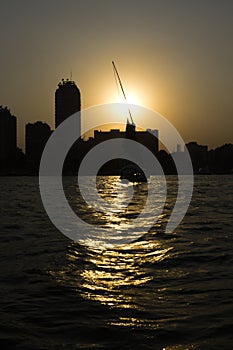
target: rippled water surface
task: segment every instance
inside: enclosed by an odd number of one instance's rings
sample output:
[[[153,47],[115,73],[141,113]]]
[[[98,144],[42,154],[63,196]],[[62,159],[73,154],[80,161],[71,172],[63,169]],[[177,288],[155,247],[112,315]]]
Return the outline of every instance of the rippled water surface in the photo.
[[[149,232],[133,242],[124,245],[104,247],[90,240],[85,244],[73,243],[54,228],[43,209],[38,189],[38,179],[34,177],[18,177],[0,178],[1,200],[0,244],[1,260],[0,298],[1,306],[1,349],[168,349],[233,349],[233,283],[232,279],[233,227],[232,223],[233,211],[233,176],[198,176],[195,180],[194,195],[187,215],[173,234],[165,234],[164,229],[175,200],[177,189],[175,177],[168,177],[168,195],[166,203],[158,221]],[[125,225],[135,219],[145,205],[148,192],[147,184],[132,187],[134,195],[132,200],[125,210],[121,208],[123,201],[123,188],[118,199],[119,179],[115,177],[99,177],[97,183],[98,190],[103,199],[110,202],[116,200],[116,206],[111,217],[102,214],[84,203],[77,190],[75,179],[67,177],[64,181],[65,192],[72,208],[85,220],[100,227],[116,228]],[[158,206],[161,201],[155,180],[155,193]],[[147,222],[154,219],[147,213]]]

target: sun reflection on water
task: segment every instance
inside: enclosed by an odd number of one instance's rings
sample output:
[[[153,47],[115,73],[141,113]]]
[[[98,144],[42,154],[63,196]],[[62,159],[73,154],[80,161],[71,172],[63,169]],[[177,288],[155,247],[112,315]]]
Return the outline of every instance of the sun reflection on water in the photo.
[[[163,213],[159,218],[155,231],[147,234],[131,243],[119,245],[103,245],[96,243],[96,240],[89,238],[84,244],[76,243],[71,244],[67,252],[65,264],[59,270],[51,272],[58,282],[65,286],[70,288],[87,300],[98,302],[111,308],[116,308],[136,310],[142,310],[145,304],[148,306],[152,297],[150,290],[150,283],[154,283],[155,277],[155,267],[170,256],[173,247],[169,244],[157,239],[157,229],[167,220],[167,216]],[[115,205],[115,210],[109,215],[105,215],[94,211],[90,212],[89,206],[84,206],[80,198],[73,196],[75,186],[68,187],[67,197],[71,198],[73,208],[80,211],[80,207],[84,217],[90,222],[94,221],[110,229],[119,227],[119,235],[122,235],[124,226],[140,213],[144,205],[147,192],[147,184],[142,184],[139,186],[133,186],[133,196],[131,201],[127,207],[122,211],[122,202],[124,202],[125,196],[124,191],[120,187],[120,196],[116,196],[119,189],[119,178],[116,177],[106,178],[98,180],[97,187],[100,194],[106,201],[114,201]],[[127,318],[113,322],[124,323],[126,327],[131,324],[136,325],[149,322],[140,320],[126,317]],[[156,292],[156,296],[159,301],[161,293],[158,286]],[[157,327],[155,323],[152,327]],[[158,201],[160,200],[158,192]],[[151,221],[153,218],[148,217]],[[143,287],[147,284],[147,288]]]
[[[162,249],[159,243],[155,241],[143,241],[137,242],[117,248],[107,249],[82,247],[78,244],[72,244],[67,255],[67,259],[68,263],[63,271],[56,272],[55,278],[61,283],[74,289],[83,297],[90,300],[97,301],[108,306],[126,308],[137,308],[137,298],[140,297],[140,287],[151,281],[155,277],[150,272],[150,265],[160,262],[167,257],[172,247]]]
[[[71,207],[83,222],[84,228],[87,222],[90,226],[86,236],[80,242],[85,245],[91,246],[95,240],[100,243],[104,243],[124,244],[135,241],[150,229],[158,218],[157,226],[163,217],[162,211],[164,204],[164,178],[160,176],[154,177],[150,183],[144,183],[134,184],[130,183],[126,184],[120,180],[119,176],[104,177],[100,176],[96,178],[87,176],[82,182],[82,189],[89,195],[84,198],[81,196],[77,183],[69,183],[64,186],[65,193]],[[147,190],[150,186],[150,191]]]

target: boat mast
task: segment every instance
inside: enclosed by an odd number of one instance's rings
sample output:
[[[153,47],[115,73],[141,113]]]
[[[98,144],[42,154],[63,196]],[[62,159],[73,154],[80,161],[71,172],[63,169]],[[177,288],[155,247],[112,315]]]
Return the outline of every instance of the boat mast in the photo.
[[[125,93],[120,77],[116,67],[114,61],[112,61],[113,69],[116,75],[120,86],[125,100],[127,102],[126,94]],[[136,125],[134,123],[130,109],[128,107],[128,113],[129,111],[130,118],[132,125]]]

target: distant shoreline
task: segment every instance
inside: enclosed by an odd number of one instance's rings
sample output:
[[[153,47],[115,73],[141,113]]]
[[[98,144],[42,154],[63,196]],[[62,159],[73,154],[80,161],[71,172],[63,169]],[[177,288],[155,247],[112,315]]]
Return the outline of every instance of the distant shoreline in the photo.
[[[35,174],[25,173],[21,174],[19,173],[15,173],[13,174],[0,174],[0,177],[39,177],[39,174]],[[229,175],[233,175],[233,172],[224,172],[220,173],[210,173],[206,174],[202,173],[194,173],[194,176],[220,176]],[[79,176],[76,174],[64,174],[61,176],[66,177],[72,177]],[[96,176],[119,176],[119,174],[100,174]],[[177,176],[177,174],[171,173],[167,173],[166,176]],[[84,176],[93,176],[90,174],[88,174]],[[152,174],[152,176],[156,176],[156,174]]]

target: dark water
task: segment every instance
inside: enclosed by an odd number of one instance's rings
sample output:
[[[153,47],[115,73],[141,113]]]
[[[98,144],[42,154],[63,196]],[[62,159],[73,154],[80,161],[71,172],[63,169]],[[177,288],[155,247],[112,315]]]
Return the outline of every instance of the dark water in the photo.
[[[52,226],[43,209],[38,190],[38,179],[29,177],[7,178],[0,178],[1,199],[0,250],[1,262],[0,266],[1,344],[1,349],[174,349],[233,349],[233,256],[233,176],[200,176],[195,179],[195,187],[193,199],[187,215],[174,234],[164,234],[163,224],[166,219],[176,192],[176,178],[170,177],[168,183],[170,196],[160,220],[150,233],[136,242],[119,248],[102,249],[96,245],[91,248],[72,243]],[[99,179],[104,185],[101,192],[104,196],[106,185],[111,190],[112,178]],[[145,188],[139,193],[142,201],[147,192]],[[68,179],[67,194],[74,184]],[[127,215],[133,215],[132,205]]]

